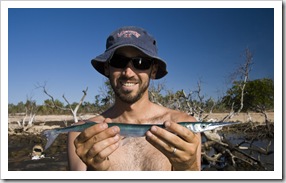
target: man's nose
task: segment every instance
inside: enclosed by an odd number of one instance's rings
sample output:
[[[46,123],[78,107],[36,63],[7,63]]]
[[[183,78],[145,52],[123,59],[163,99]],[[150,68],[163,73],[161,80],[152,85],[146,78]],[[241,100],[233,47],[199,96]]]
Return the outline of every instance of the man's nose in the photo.
[[[123,70],[123,74],[128,77],[130,77],[134,75],[134,68],[131,62],[129,62],[125,68]]]

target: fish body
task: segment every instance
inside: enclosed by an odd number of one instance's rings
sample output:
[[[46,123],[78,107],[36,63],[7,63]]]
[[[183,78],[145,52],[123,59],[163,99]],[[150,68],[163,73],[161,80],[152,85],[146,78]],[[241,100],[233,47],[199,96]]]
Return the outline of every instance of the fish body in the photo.
[[[140,137],[145,136],[146,132],[153,126],[157,126],[163,128],[165,128],[164,124],[137,124],[117,123],[107,123],[108,127],[117,126],[120,128],[120,135],[124,136],[125,137]],[[42,133],[47,139],[47,143],[45,147],[45,150],[50,147],[50,146],[54,141],[56,138],[60,133],[77,132],[81,132],[86,129],[98,123],[90,121],[85,121],[85,123],[80,125],[75,125],[63,128],[58,128],[50,130],[46,130]],[[179,122],[177,123],[185,127],[195,133],[198,133],[206,131],[215,129],[219,127],[227,126],[235,124],[237,124],[240,122]]]

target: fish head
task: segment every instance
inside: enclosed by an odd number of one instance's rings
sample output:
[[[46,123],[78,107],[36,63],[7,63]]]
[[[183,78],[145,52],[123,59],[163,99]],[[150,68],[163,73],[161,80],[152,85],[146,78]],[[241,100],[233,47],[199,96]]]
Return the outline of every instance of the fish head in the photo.
[[[194,122],[196,123],[192,123],[188,125],[187,124],[187,128],[191,130],[196,133],[198,133],[206,131],[213,130],[220,127],[227,126],[235,124],[239,124],[238,123],[228,122]]]
[[[187,124],[187,128],[191,130],[196,133],[198,133],[209,130],[213,129],[210,123],[192,123],[188,125]]]

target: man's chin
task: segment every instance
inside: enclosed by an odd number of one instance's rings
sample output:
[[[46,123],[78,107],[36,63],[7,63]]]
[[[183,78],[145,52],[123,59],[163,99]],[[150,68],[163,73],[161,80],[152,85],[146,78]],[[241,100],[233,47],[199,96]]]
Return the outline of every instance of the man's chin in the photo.
[[[133,95],[130,93],[120,93],[118,96],[120,100],[126,103],[127,103],[131,104],[136,102],[143,96],[139,94]]]

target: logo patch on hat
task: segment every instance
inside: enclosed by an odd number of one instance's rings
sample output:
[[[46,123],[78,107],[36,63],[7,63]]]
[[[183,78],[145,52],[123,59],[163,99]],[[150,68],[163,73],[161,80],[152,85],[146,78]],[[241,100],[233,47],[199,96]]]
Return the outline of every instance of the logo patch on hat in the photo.
[[[140,34],[138,32],[131,30],[123,30],[125,31],[120,31],[122,32],[118,33],[117,34],[118,37],[122,37],[123,36],[125,38],[130,38],[132,35],[136,37],[136,38],[140,37]]]

